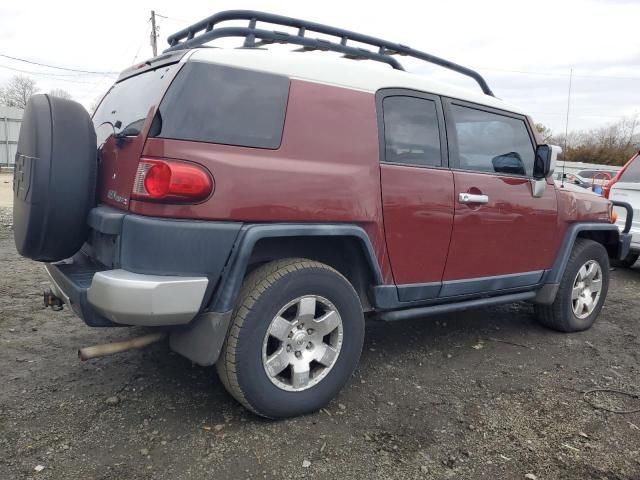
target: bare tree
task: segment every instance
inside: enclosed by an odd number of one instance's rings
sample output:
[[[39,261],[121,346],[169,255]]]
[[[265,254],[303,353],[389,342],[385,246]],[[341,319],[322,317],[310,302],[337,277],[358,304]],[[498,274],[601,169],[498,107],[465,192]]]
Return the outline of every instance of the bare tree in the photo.
[[[100,95],[94,99],[90,106],[89,112],[92,116],[94,114],[100,104],[102,100],[104,95]]]
[[[623,118],[616,123],[587,131],[570,132],[565,139],[564,135],[551,138],[550,143],[564,146],[566,143],[566,148],[562,155],[562,159],[568,161],[594,163],[612,165],[623,165],[638,149],[635,132],[638,126],[638,115],[631,116]]]
[[[21,75],[13,77],[2,91],[2,95],[0,97],[0,102],[8,106],[24,109],[30,97],[38,91],[38,89],[35,81],[29,77]]]
[[[49,95],[60,98],[64,99],[71,100],[73,99],[71,94],[65,90],[63,89],[54,89],[50,90]]]
[[[535,126],[536,131],[540,134],[544,143],[547,143],[553,136],[552,130],[548,127],[541,123],[536,123]]]

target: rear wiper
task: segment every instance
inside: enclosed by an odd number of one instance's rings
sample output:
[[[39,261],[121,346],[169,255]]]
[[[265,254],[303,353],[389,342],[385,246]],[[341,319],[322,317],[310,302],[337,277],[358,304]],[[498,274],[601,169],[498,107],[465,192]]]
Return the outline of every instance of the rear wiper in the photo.
[[[122,146],[126,137],[135,136],[139,135],[145,119],[140,119],[132,122],[128,125],[122,130],[114,135],[116,139],[116,145],[120,147]],[[119,126],[123,125],[119,121],[114,125]]]

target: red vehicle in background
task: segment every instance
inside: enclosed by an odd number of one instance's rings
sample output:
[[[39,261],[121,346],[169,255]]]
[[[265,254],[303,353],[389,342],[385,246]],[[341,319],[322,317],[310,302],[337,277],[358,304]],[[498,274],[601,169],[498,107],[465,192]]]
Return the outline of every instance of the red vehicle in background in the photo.
[[[363,343],[366,317],[389,321],[519,301],[531,302],[542,324],[563,332],[583,331],[594,323],[607,297],[610,259],[627,258],[632,210],[622,231],[613,223],[611,200],[557,188],[552,178],[558,148],[542,144],[528,115],[496,98],[478,72],[403,45],[315,23],[258,12],[221,12],[171,36],[167,52],[123,72],[91,118],[79,104],[45,95],[34,95],[24,115],[15,171],[14,223],[16,246],[22,255],[45,263],[53,285],[47,303],[68,306],[91,327],[143,325],[168,331],[172,349],[201,365],[214,365],[229,392],[249,410],[272,419],[313,412],[329,402],[354,373]],[[463,90],[403,71],[394,54],[414,57],[466,75],[477,82],[482,92]],[[218,49],[198,47],[224,36],[241,36],[245,49]],[[298,52],[254,48],[272,43],[296,45]],[[247,20],[248,27],[220,27],[226,20]],[[336,40],[318,40],[316,33]]]

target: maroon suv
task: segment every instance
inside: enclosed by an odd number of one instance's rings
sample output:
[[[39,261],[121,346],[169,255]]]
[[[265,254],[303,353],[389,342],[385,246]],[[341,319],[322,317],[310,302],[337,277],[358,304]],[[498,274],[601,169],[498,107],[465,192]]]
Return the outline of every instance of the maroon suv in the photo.
[[[318,410],[335,396],[357,366],[368,316],[390,321],[518,301],[532,302],[542,324],[567,333],[591,327],[608,294],[609,260],[627,256],[632,211],[622,232],[612,222],[612,201],[555,187],[552,175],[558,148],[542,144],[526,114],[496,98],[479,73],[406,46],[323,25],[257,12],[221,12],[169,37],[167,52],[123,72],[91,118],[77,103],[45,95],[34,95],[25,111],[16,163],[14,187],[15,241],[20,254],[45,263],[54,290],[49,303],[68,305],[87,325],[101,327],[140,325],[167,330],[171,348],[200,365],[216,365],[220,377],[233,397],[257,414],[276,419]],[[477,82],[482,92],[463,90],[403,71],[396,54],[417,58],[466,75]],[[196,48],[227,35],[244,38],[244,48]],[[297,51],[261,48],[272,43],[296,45]],[[247,27],[219,25],[242,18],[248,21]]]

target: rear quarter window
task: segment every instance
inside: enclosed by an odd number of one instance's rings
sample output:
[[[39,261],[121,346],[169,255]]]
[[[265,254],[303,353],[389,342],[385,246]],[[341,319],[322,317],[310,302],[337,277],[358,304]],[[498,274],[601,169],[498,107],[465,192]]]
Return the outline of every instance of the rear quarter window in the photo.
[[[187,62],[177,75],[160,106],[160,128],[156,137],[271,149],[278,149],[281,142],[289,89],[289,79],[283,76],[200,62]]]

